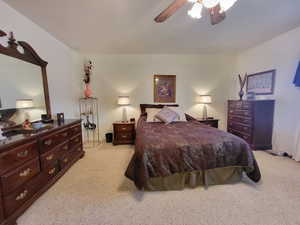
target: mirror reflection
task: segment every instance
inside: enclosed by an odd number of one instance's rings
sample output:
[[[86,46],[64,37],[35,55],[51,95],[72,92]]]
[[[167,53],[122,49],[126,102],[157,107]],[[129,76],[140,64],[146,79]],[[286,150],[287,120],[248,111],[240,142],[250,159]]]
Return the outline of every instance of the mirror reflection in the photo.
[[[15,58],[0,54],[0,119],[5,117],[8,113],[10,118],[6,118],[12,123],[9,125],[17,124],[21,124],[26,118],[30,121],[35,121],[40,119],[41,115],[46,113],[46,106],[45,102],[44,93],[43,82],[41,72],[41,67]]]

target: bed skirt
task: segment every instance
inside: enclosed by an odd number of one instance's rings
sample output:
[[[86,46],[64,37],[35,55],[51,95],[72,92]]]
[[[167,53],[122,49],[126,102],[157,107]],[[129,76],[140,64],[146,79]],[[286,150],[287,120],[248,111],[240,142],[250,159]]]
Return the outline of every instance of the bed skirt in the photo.
[[[148,179],[145,189],[147,191],[158,191],[177,190],[181,190],[187,187],[194,188],[200,186],[218,185],[223,184],[228,184],[235,183],[241,181],[243,174],[243,167],[227,167],[225,168],[217,168],[204,171],[196,171],[184,173],[179,173],[166,177],[157,177]]]

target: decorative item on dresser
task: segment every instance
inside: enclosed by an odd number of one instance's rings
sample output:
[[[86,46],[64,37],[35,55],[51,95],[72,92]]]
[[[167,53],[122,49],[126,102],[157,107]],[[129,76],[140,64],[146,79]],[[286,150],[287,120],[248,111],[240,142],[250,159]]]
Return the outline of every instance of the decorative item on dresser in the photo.
[[[135,140],[135,123],[133,122],[126,123],[124,122],[117,122],[113,124],[114,136],[113,144],[115,145],[126,144],[134,144]]]
[[[65,120],[64,124],[59,125],[56,121],[50,126],[52,127],[37,133],[22,135],[15,135],[0,143],[0,171],[1,185],[2,189],[0,194],[2,202],[0,206],[0,225],[14,225],[18,217],[37,199],[57,181],[76,161],[84,156],[82,144],[81,120]],[[1,222],[1,217],[3,221]]]
[[[199,122],[215,128],[219,128],[218,127],[219,120],[217,119],[198,119]]]
[[[275,100],[264,100],[248,101],[228,100],[228,132],[238,136],[242,138],[247,141],[254,150],[267,150],[272,149],[273,120],[275,103]]]

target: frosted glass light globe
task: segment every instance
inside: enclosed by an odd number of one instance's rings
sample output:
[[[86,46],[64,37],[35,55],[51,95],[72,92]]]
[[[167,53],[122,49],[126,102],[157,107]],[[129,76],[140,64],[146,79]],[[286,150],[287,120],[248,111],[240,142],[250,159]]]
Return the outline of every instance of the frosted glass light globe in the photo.
[[[202,17],[202,11],[203,7],[202,4],[201,4],[198,2],[196,2],[193,6],[191,10],[188,11],[188,16],[189,14],[192,18],[199,19]]]
[[[199,0],[188,0],[188,2],[195,3]]]
[[[220,4],[221,8],[222,11],[226,11],[232,7],[237,1],[238,0],[220,0]]]
[[[220,0],[202,0],[202,4],[207,8],[212,8],[216,6],[216,5],[220,3]]]

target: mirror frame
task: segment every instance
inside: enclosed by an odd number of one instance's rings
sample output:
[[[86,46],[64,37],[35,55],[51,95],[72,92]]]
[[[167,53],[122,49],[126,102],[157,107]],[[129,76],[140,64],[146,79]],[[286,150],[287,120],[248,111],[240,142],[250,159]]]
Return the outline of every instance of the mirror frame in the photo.
[[[4,31],[0,30],[0,37],[3,37],[8,36],[8,42],[8,46],[6,47],[0,44],[0,54],[2,54],[22,60],[32,64],[34,64],[41,67],[41,72],[43,83],[44,94],[46,109],[48,115],[51,115],[51,110],[49,92],[46,68],[48,64],[48,62],[44,61],[28,43],[23,41],[17,41],[15,40],[13,32],[11,32],[7,35]],[[22,53],[17,49],[20,47],[22,48],[24,52]]]

